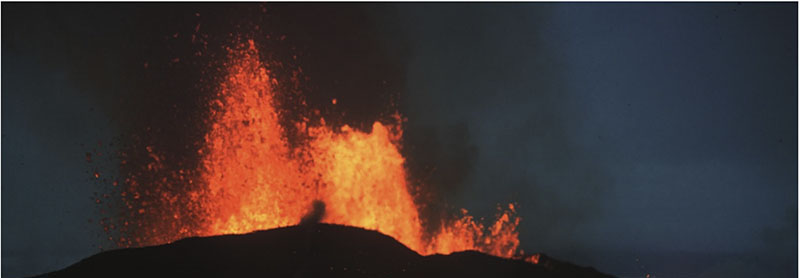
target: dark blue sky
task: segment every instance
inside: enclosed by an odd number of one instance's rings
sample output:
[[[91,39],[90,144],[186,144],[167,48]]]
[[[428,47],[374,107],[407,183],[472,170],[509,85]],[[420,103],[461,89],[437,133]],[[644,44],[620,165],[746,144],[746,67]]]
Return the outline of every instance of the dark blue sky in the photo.
[[[629,230],[622,236],[635,245],[658,245],[687,250],[746,250],[758,247],[756,239],[764,228],[783,225],[785,211],[796,209],[797,175],[797,121],[797,60],[796,11],[792,9],[771,9],[767,6],[730,4],[726,5],[706,5],[689,9],[687,5],[634,5],[617,8],[597,6],[573,6],[556,9],[555,27],[571,38],[559,49],[565,53],[567,90],[574,93],[574,112],[581,116],[583,123],[571,132],[571,136],[594,157],[601,157],[619,187],[615,192],[626,201],[613,204],[610,209],[621,223],[640,224],[639,228]],[[669,231],[659,238],[641,236],[657,231]]]
[[[624,277],[643,277],[645,272],[668,277],[797,277],[797,3],[634,4],[565,3],[561,4],[513,4],[407,4],[383,5],[366,9],[388,54],[402,61],[400,109],[408,118],[409,145],[431,135],[439,145],[432,163],[449,174],[433,174],[448,184],[446,201],[484,216],[491,216],[497,203],[518,202],[523,247]],[[125,80],[99,86],[86,86],[93,78],[75,74],[82,41],[68,41],[54,54],[47,39],[25,37],[47,37],[61,23],[56,20],[29,26],[24,19],[16,23],[3,19],[2,104],[2,240],[2,275],[28,275],[61,268],[97,251],[99,230],[86,219],[97,217],[91,195],[99,189],[87,177],[84,153],[99,140],[108,142],[124,128],[108,101],[125,90]],[[73,13],[83,20],[68,30],[85,30],[81,37],[123,36],[98,23],[115,16],[86,16]],[[114,50],[105,51],[92,72],[105,72],[97,78],[107,80],[120,72]],[[68,57],[53,63],[48,57],[62,54]],[[132,19],[121,17],[125,28]]]
[[[477,152],[473,171],[459,195],[461,204],[489,215],[494,204],[510,199],[520,201],[524,246],[602,268],[605,263],[614,274],[637,276],[640,266],[634,259],[648,257],[649,271],[665,275],[749,277],[771,267],[743,264],[724,255],[748,253],[760,257],[781,257],[786,264],[777,266],[776,276],[796,276],[797,198],[797,17],[796,4],[574,4],[436,5],[406,7],[397,15],[413,43],[406,96],[409,118],[444,131],[453,126],[463,126]],[[682,260],[703,260],[709,270],[697,269]]]

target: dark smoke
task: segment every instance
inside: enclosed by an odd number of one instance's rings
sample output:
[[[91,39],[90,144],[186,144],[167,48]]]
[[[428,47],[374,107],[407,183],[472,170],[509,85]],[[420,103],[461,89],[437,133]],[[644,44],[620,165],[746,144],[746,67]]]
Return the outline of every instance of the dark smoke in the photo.
[[[457,207],[467,208],[479,217],[492,218],[498,204],[517,202],[522,221],[520,226],[522,247],[527,250],[545,251],[558,256],[572,258],[582,255],[568,246],[578,246],[582,231],[587,231],[593,221],[602,221],[607,193],[613,191],[613,182],[597,159],[584,152],[573,137],[573,130],[581,126],[580,113],[569,105],[576,100],[566,89],[563,64],[549,42],[544,39],[552,6],[546,5],[525,6],[476,4],[457,5],[423,4],[419,5],[396,5],[393,14],[381,17],[380,21],[387,30],[399,30],[394,38],[408,45],[406,89],[401,97],[401,110],[408,119],[404,135],[404,151],[413,182],[419,187],[423,215],[431,229]]]
[[[325,203],[319,200],[314,200],[312,203],[311,209],[308,214],[304,215],[299,223],[301,225],[308,225],[318,223],[322,220],[325,214]]]
[[[426,126],[417,126],[416,122],[411,121],[406,128],[404,135],[404,152],[407,159],[406,166],[412,178],[412,191],[416,198],[416,202],[428,233],[436,232],[442,223],[450,218],[451,214],[454,209],[453,205],[448,205],[447,198],[458,195],[467,179],[473,177],[478,156],[478,148],[470,140],[468,126],[463,123],[440,127]]]

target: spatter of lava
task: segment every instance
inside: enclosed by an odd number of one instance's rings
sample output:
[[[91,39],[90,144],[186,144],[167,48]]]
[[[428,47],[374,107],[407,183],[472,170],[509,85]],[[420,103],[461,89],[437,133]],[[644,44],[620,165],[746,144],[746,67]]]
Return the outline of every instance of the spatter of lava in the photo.
[[[199,154],[201,161],[197,169],[157,175],[163,178],[145,180],[134,175],[127,178],[121,195],[126,210],[117,221],[120,234],[116,240],[120,246],[140,246],[166,243],[183,237],[241,233],[298,224],[317,199],[326,205],[321,222],[354,226],[372,229],[391,236],[421,254],[446,253],[465,250],[473,250],[504,257],[514,256],[519,245],[517,228],[520,219],[514,215],[515,208],[512,203],[499,211],[496,221],[487,227],[462,211],[462,215],[442,222],[437,232],[425,232],[418,210],[408,189],[405,160],[398,149],[402,134],[399,118],[393,123],[374,122],[371,132],[361,132],[346,126],[333,130],[322,120],[318,123],[307,120],[298,121],[293,128],[304,132],[307,137],[302,146],[290,148],[285,135],[287,129],[280,124],[275,98],[279,82],[262,63],[255,43],[251,40],[230,48],[216,95],[209,103],[210,126]],[[149,148],[150,162],[142,168],[156,173],[162,169],[162,158]],[[145,194],[156,198],[139,198]]]

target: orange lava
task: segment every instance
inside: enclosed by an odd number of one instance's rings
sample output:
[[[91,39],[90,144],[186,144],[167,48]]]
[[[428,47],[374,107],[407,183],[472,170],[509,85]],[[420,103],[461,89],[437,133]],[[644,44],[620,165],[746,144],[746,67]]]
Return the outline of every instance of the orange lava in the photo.
[[[318,128],[311,147],[315,171],[321,179],[318,198],[326,203],[326,212],[323,222],[354,226],[377,230],[391,236],[413,249],[423,251],[424,245],[421,239],[422,228],[412,197],[407,191],[406,176],[403,165],[404,160],[392,141],[399,138],[383,125],[377,122],[373,126],[372,132],[368,134],[356,131],[344,126],[338,134],[324,128]]]
[[[206,214],[209,225],[205,234],[239,233],[294,224],[305,214],[315,196],[311,185],[314,181],[291,156],[289,148],[283,139],[283,130],[278,121],[278,114],[273,105],[272,79],[268,76],[267,71],[260,63],[257,50],[251,41],[247,49],[241,50],[232,50],[231,59],[227,64],[227,73],[216,99],[212,104],[212,126],[205,138],[201,174],[208,191],[201,193],[201,205]]]
[[[539,264],[540,254],[534,254],[530,256],[525,258],[524,260],[528,262],[534,264]]]
[[[425,234],[418,210],[410,193],[404,158],[397,149],[403,133],[398,125],[375,122],[370,132],[357,131],[347,126],[334,130],[323,122],[316,125],[302,123],[310,139],[300,147],[289,148],[284,130],[279,121],[279,115],[274,98],[278,81],[272,78],[269,71],[260,61],[259,53],[253,41],[231,50],[216,98],[210,102],[211,126],[204,139],[204,147],[200,150],[201,166],[197,171],[201,187],[188,192],[190,207],[197,207],[200,212],[191,215],[199,218],[189,234],[204,235],[242,233],[298,224],[303,216],[308,213],[314,200],[325,202],[325,213],[321,221],[372,229],[391,236],[420,254],[447,253],[465,250],[476,250],[501,257],[513,257],[519,245],[517,227],[520,220],[515,214],[515,208],[512,204],[501,209],[495,222],[485,226],[462,210],[462,215],[441,223],[442,228],[432,234]],[[186,228],[166,233],[186,235]]]

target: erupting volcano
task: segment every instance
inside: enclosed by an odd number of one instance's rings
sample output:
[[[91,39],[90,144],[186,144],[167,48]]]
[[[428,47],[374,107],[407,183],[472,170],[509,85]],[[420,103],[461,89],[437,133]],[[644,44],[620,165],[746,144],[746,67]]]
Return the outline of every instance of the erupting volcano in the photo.
[[[516,216],[513,203],[501,208],[494,223],[486,225],[474,219],[462,208],[461,214],[437,223],[434,232],[426,228],[410,190],[409,179],[399,147],[402,139],[402,119],[398,114],[387,122],[375,121],[370,132],[359,131],[346,125],[336,128],[329,126],[322,117],[318,122],[302,116],[290,129],[281,124],[276,98],[281,81],[272,76],[253,40],[230,47],[218,79],[215,96],[208,100],[208,130],[198,151],[200,162],[197,168],[166,173],[157,150],[147,149],[151,162],[140,169],[161,178],[144,179],[135,174],[127,178],[121,192],[125,211],[119,219],[106,220],[103,224],[111,230],[118,229],[115,241],[122,247],[163,244],[187,237],[246,233],[254,231],[296,225],[307,215],[319,222],[359,227],[378,231],[394,238],[411,249],[423,255],[471,250],[508,258],[517,254],[519,244],[517,228],[520,218]],[[298,144],[288,144],[289,136],[301,138]],[[300,134],[286,134],[295,129]],[[143,194],[156,198],[142,198]]]

